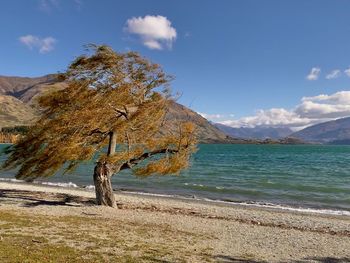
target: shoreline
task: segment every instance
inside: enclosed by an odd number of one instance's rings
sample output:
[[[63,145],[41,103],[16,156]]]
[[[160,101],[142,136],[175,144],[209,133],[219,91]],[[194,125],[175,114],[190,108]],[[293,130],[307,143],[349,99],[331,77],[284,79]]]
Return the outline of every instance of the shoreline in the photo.
[[[269,213],[279,215],[289,215],[299,217],[325,218],[328,219],[338,219],[346,221],[349,221],[349,225],[346,231],[347,235],[350,237],[350,218],[348,215],[330,214],[306,211],[290,210],[277,207],[261,206],[254,204],[246,204],[229,202],[214,200],[197,199],[178,196],[165,195],[123,191],[115,191],[114,193],[116,197],[117,203],[120,207],[125,203],[132,204],[131,206],[135,208],[141,209],[145,206],[150,205],[154,207],[155,204],[167,209],[169,207],[176,206],[179,208],[196,208],[215,211],[215,213],[221,212],[234,211],[252,211],[258,213]],[[0,181],[0,190],[13,190],[51,194],[64,194],[72,196],[80,197],[89,199],[91,204],[95,205],[95,191],[82,188],[70,188],[51,185],[46,185],[21,182],[4,182]],[[212,216],[226,218],[228,213],[223,214],[220,213]],[[138,203],[141,205],[134,205]]]
[[[201,202],[216,205],[220,204],[228,206],[253,207],[259,209],[269,209],[279,211],[285,211],[295,213],[300,213],[326,215],[345,216],[350,217],[350,210],[338,210],[330,208],[321,208],[302,206],[283,204],[274,203],[263,201],[258,201],[246,200],[248,201],[212,199],[206,197],[188,196],[178,194],[156,193],[149,192],[122,188],[124,189],[114,189],[114,194],[124,194],[129,195],[144,196],[175,199],[176,200],[185,200],[197,202]],[[0,182],[29,185],[40,186],[62,189],[72,189],[85,191],[94,193],[94,185],[86,185],[80,186],[76,184],[71,182],[67,183],[53,182],[38,181],[30,182],[26,182],[22,180],[13,179],[7,178],[0,178]]]
[[[1,232],[2,221],[1,214],[35,221],[38,216],[41,221],[58,222],[65,225],[75,222],[80,226],[68,229],[78,231],[73,242],[66,242],[65,245],[78,251],[90,252],[75,238],[84,232],[84,242],[92,242],[88,236],[93,236],[93,240],[105,240],[107,236],[129,227],[128,233],[117,237],[127,246],[120,252],[120,246],[111,241],[110,247],[102,252],[96,248],[95,252],[106,257],[114,257],[126,255],[136,258],[135,262],[154,262],[141,259],[142,255],[162,246],[168,253],[154,252],[159,260],[174,262],[221,262],[218,257],[236,259],[226,262],[296,262],[292,260],[306,260],[301,262],[324,262],[316,259],[321,258],[349,259],[350,235],[350,217],[346,216],[285,211],[276,209],[208,202],[201,200],[182,199],[165,196],[155,196],[115,192],[118,209],[94,205],[95,192],[86,190],[20,183],[4,182],[0,181],[0,237],[9,231]],[[48,223],[45,227],[38,226],[35,234],[45,235],[51,245],[59,237],[65,240],[66,230],[57,229],[57,225]],[[32,235],[31,229],[36,226],[31,223],[28,228],[20,228],[22,232]],[[151,242],[144,251],[139,245]],[[13,226],[13,234],[18,235],[18,227]],[[8,224],[15,224],[19,220],[14,219]],[[136,248],[130,255],[130,247]],[[68,218],[69,222],[61,222]],[[37,236],[31,238],[37,241]]]

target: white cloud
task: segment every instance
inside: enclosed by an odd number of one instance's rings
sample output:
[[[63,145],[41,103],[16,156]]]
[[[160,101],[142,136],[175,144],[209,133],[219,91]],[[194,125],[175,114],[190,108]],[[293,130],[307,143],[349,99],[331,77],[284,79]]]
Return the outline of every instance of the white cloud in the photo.
[[[61,4],[62,0],[37,0],[38,2],[38,9],[46,13],[51,13],[52,10],[58,9],[62,6]],[[77,10],[81,10],[81,8],[83,4],[83,0],[71,0],[70,3],[73,3],[76,7]],[[67,0],[65,1],[68,2]]]
[[[82,0],[74,0],[75,4],[79,7],[81,7],[83,3]]]
[[[209,114],[198,112],[198,114],[205,118],[209,120],[218,119],[220,119],[224,117],[226,115],[216,114]]]
[[[335,79],[341,76],[341,71],[338,69],[334,69],[336,70],[332,70],[328,75],[327,73],[326,79]]]
[[[59,0],[39,0],[39,5],[38,5],[40,10],[45,12],[48,13],[52,11],[50,10],[57,8],[59,5]]]
[[[42,38],[35,36],[31,35],[27,35],[25,36],[21,36],[19,39],[19,41],[30,49],[38,49],[40,53],[44,54],[49,52],[53,50],[55,45],[56,41],[57,40],[52,37],[48,37]]]
[[[321,69],[317,67],[313,67],[311,70],[311,72],[307,75],[306,79],[309,80],[314,81],[312,80],[317,80],[320,74],[321,70]]]
[[[335,93],[331,95],[327,95],[323,94],[317,96],[311,97],[306,97],[302,98],[302,102],[298,105],[294,111],[301,116],[308,118],[317,119],[321,119],[338,118],[343,117],[350,116],[350,91],[341,91]]]
[[[81,11],[81,10],[83,6],[83,0],[73,0],[73,2],[75,5],[76,10]]]
[[[287,127],[298,130],[307,126],[343,117],[350,116],[350,91],[340,91],[330,95],[321,94],[321,95],[310,97],[303,97],[299,105],[297,105],[294,109],[290,110],[282,108],[274,108],[266,110],[258,110],[254,116],[245,117],[235,120],[230,119],[219,122],[232,127],[254,127],[258,126],[279,127]]]
[[[350,66],[348,69],[344,70],[344,72],[349,78],[350,76]]]
[[[186,32],[184,35],[184,38],[188,38],[191,37],[191,33],[190,32]]]
[[[176,39],[177,33],[175,28],[171,26],[171,22],[167,18],[163,16],[152,16],[148,15],[144,17],[134,17],[127,20],[126,24],[125,31],[129,33],[138,35],[145,46],[151,49],[156,49],[161,50],[165,48],[163,47],[171,48],[173,43]]]
[[[273,108],[266,110],[258,110],[254,116],[243,117],[243,118],[236,120],[228,120],[220,122],[221,123],[235,128],[242,127],[247,127],[252,128],[257,126],[278,127],[299,127],[304,126],[310,123],[309,119],[306,119],[299,116],[294,112],[281,108]]]

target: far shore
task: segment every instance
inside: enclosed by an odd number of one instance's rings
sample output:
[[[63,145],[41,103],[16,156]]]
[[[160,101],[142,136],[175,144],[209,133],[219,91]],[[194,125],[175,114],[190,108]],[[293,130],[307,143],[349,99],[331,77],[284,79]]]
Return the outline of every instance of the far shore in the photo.
[[[350,262],[350,217],[294,212],[209,202],[125,193],[116,193],[118,209],[102,207],[94,205],[94,192],[73,188],[63,188],[21,183],[0,182],[0,262],[11,262],[11,256],[21,253],[20,248],[24,243],[40,260],[40,255],[45,254],[50,261],[61,260],[80,262],[254,262]],[[71,251],[60,254],[45,252],[48,247],[56,251]]]

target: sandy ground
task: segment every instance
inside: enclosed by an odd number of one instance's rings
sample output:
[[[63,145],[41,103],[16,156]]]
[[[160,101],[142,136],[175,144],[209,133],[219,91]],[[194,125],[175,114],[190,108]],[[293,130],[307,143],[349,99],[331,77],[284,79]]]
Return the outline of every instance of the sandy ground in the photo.
[[[38,236],[44,236],[53,242],[59,241],[79,251],[98,251],[106,262],[118,262],[118,257],[126,254],[132,258],[140,258],[135,261],[156,262],[312,262],[350,262],[350,216],[336,216],[258,208],[173,198],[120,193],[116,194],[118,209],[94,206],[94,192],[81,190],[16,183],[0,182],[0,213],[13,213],[22,218],[31,217],[46,218],[52,222],[59,222],[34,229],[23,224],[22,229],[12,228],[12,232],[17,231]],[[84,238],[73,238],[73,234],[66,237],[60,232],[70,227],[61,218],[75,217],[79,223],[74,229],[74,237],[84,232]],[[9,228],[3,230],[0,219],[0,238]],[[97,240],[92,247],[92,239]],[[105,240],[102,248],[100,240]],[[112,241],[118,240],[118,245]]]

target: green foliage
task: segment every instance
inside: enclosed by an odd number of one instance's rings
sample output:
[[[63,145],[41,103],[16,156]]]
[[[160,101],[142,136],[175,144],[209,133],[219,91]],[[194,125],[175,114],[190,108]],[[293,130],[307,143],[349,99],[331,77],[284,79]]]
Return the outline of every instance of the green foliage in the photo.
[[[193,125],[189,124],[179,124],[179,129],[169,136],[163,136],[158,132],[164,124],[166,112],[170,101],[169,84],[172,78],[164,73],[160,66],[150,62],[135,52],[121,53],[114,52],[110,47],[93,45],[88,48],[91,54],[78,57],[63,75],[67,83],[67,88],[47,92],[37,100],[42,114],[41,118],[31,127],[26,135],[11,148],[8,160],[4,163],[4,168],[13,168],[19,166],[17,178],[31,178],[48,176],[52,175],[65,165],[67,171],[72,171],[82,161],[90,160],[108,144],[111,134],[116,134],[116,142],[121,148],[114,155],[102,154],[99,160],[110,163],[116,172],[133,167],[137,175],[161,174],[176,173],[187,166],[190,154],[195,150],[195,139]],[[155,155],[163,156],[155,162],[150,162],[144,167],[136,167],[144,160]]]
[[[2,133],[6,133],[21,134],[26,134],[24,133],[28,132],[29,128],[28,126],[15,126],[13,127],[3,127],[1,130]]]

